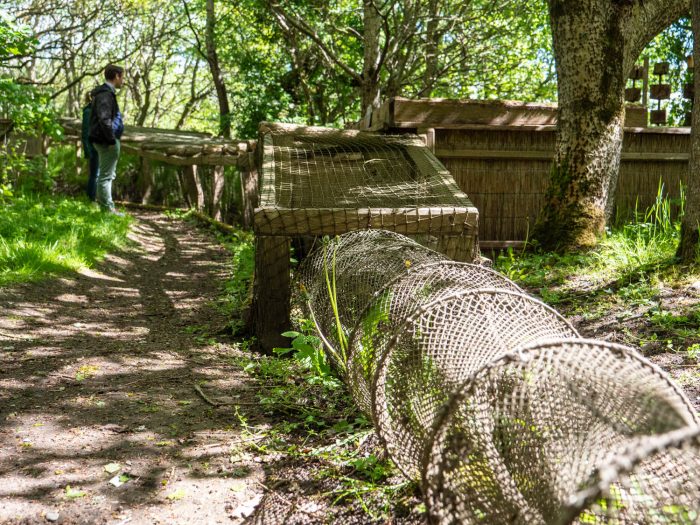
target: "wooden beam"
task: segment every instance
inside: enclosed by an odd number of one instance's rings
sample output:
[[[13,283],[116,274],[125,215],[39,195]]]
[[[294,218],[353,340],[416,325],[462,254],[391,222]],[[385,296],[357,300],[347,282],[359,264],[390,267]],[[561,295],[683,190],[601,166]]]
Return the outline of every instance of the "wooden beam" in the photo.
[[[412,128],[431,127],[441,129],[458,129],[463,126],[474,124],[517,127],[524,126],[555,126],[557,121],[557,104],[525,103],[513,101],[489,100],[425,99],[410,99],[396,97],[386,102],[375,111],[369,130],[374,131],[395,128]],[[640,106],[627,106],[626,111],[626,126],[646,126],[646,109]]]
[[[485,249],[508,249],[506,248],[523,249],[527,243],[525,241],[479,241],[480,248]]]
[[[457,150],[439,149],[434,153],[438,158],[445,159],[455,158],[462,159],[498,159],[521,160],[540,160],[551,161],[554,157],[554,151],[520,150],[481,150],[461,149]],[[642,161],[685,162],[689,160],[689,153],[667,152],[622,152],[621,157],[622,161]]]
[[[238,162],[238,155],[206,155],[182,157],[145,149],[128,144],[122,144],[122,150],[126,153],[156,161],[179,166],[203,165],[220,166],[236,166]]]
[[[413,234],[428,233],[436,235],[475,235],[478,227],[478,211],[472,207],[445,208],[435,207],[411,208],[320,208],[302,209],[268,208],[263,207],[255,210],[254,223],[255,234],[263,236],[330,235],[344,234],[350,231],[368,229],[385,229],[404,234]]]

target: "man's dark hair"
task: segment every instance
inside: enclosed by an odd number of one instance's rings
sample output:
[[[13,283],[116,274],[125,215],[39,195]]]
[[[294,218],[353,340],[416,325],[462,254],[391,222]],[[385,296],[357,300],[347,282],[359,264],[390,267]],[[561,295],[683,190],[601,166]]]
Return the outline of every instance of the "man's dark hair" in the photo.
[[[116,65],[110,64],[105,69],[104,73],[105,79],[109,81],[114,80],[118,76],[122,76],[124,72],[124,68]]]

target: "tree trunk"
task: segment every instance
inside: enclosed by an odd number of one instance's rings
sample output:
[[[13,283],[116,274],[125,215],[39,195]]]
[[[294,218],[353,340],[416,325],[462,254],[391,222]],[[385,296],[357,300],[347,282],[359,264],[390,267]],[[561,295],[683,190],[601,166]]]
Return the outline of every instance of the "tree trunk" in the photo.
[[[204,194],[196,165],[187,165],[182,167],[183,182],[186,199],[190,207],[200,211],[204,208]]]
[[[693,0],[692,11],[692,23],[694,39],[693,55],[696,66],[694,73],[694,85],[695,91],[692,114],[691,147],[689,169],[689,175],[687,179],[687,185],[685,213],[681,223],[681,237],[677,254],[684,263],[692,263],[696,261],[698,253],[698,243],[700,239],[700,180],[698,176],[700,171],[700,75],[697,70],[700,66],[700,0]]]
[[[381,56],[380,43],[381,28],[382,22],[381,16],[376,7],[374,0],[363,0],[363,41],[364,49],[361,92],[361,109],[363,118],[367,118],[369,112],[380,105],[379,73]]]
[[[618,8],[613,8],[608,0],[585,0],[577,2],[550,0],[550,13],[558,79],[559,106],[556,153],[550,183],[535,234],[536,239],[547,249],[574,249],[592,247],[603,233],[607,217],[611,210],[608,197],[612,194],[617,181],[623,133],[624,115],[624,90],[627,75],[623,69],[625,44],[622,28],[623,19]],[[580,31],[586,31],[585,38],[580,38]]]
[[[227,89],[222,74],[218,58],[215,33],[216,23],[214,0],[206,0],[206,31],[205,40],[207,59],[214,83],[218,101],[220,117],[220,123],[219,134],[224,137],[230,138],[231,134],[231,117]]]
[[[144,204],[151,204],[153,191],[155,186],[155,180],[150,160],[142,157],[140,160],[140,165],[138,186],[140,195],[141,203]]]
[[[429,17],[426,24],[425,51],[425,68],[423,76],[423,84],[422,95],[430,98],[436,78],[438,56],[441,36],[438,30],[439,25],[438,18],[438,0],[428,0],[428,9]]]
[[[224,166],[214,166],[212,170],[212,177],[211,200],[210,206],[211,212],[211,216],[214,220],[221,221],[222,217],[221,209],[222,205],[222,198],[225,180],[224,175]]]
[[[552,173],[543,208],[533,235],[545,249],[577,249],[593,247],[604,232],[606,221],[612,212],[619,169],[624,123],[624,90],[628,73],[648,41],[682,15],[687,7],[687,1],[649,0],[642,2],[622,2],[610,0],[548,0],[558,81],[559,105],[556,153]]]

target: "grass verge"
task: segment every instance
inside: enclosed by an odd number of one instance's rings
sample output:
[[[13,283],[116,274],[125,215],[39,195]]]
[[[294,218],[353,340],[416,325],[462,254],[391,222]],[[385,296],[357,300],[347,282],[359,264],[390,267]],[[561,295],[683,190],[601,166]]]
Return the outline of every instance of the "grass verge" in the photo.
[[[34,281],[91,266],[108,252],[124,247],[127,243],[127,236],[132,218],[105,214],[86,200],[41,194],[24,194],[4,201],[0,207],[0,287],[23,282]]]

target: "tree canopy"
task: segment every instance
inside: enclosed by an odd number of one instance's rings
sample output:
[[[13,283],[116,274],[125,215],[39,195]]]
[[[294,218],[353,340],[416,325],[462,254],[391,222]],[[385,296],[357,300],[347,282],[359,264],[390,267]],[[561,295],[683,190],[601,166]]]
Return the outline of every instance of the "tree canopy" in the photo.
[[[246,0],[235,2],[216,1],[212,35],[229,100],[231,126],[236,137],[252,137],[259,121],[268,119],[313,124],[345,125],[361,118],[363,84],[372,83],[376,96],[495,98],[532,101],[556,99],[556,87],[547,13],[543,0],[513,0],[457,2],[447,0],[384,2],[369,3],[357,0],[275,2],[271,0]],[[128,123],[217,131],[217,89],[207,68],[207,1],[132,0],[127,2],[86,0],[67,4],[56,0],[16,0],[9,3],[4,14],[8,31],[27,38],[14,41],[13,53],[0,56],[2,75],[44,91],[61,114],[78,115],[86,92],[101,80],[100,72],[107,62],[123,63],[128,69],[128,87],[122,101]],[[374,56],[367,51],[367,16],[373,15],[376,24]]]

